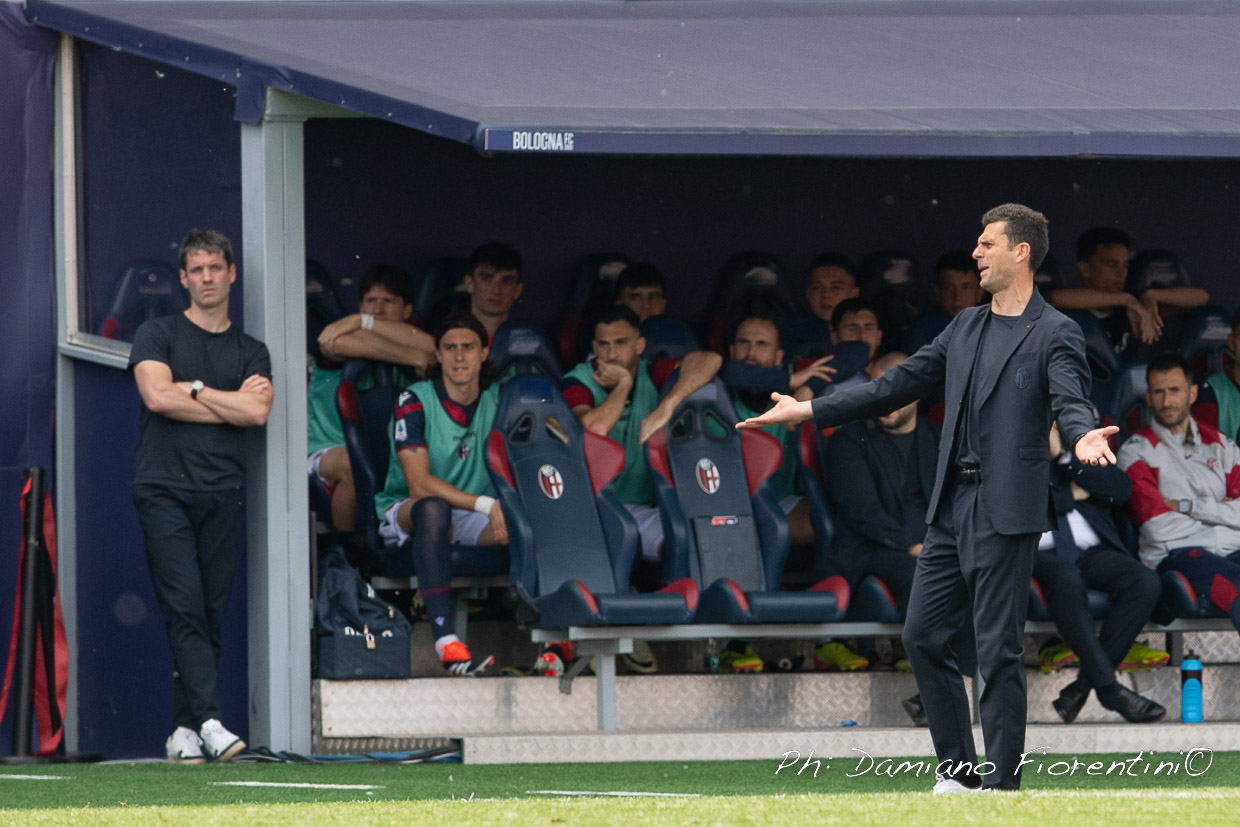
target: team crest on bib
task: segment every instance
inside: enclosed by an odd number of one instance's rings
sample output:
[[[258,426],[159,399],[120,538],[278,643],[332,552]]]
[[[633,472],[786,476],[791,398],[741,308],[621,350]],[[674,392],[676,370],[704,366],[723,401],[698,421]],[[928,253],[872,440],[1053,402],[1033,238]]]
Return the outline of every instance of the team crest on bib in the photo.
[[[564,489],[562,476],[554,466],[549,464],[544,464],[539,469],[539,484],[542,491],[548,498],[555,500],[561,497]]]
[[[458,443],[457,454],[459,459],[463,461],[467,458],[470,452],[470,444],[463,440]]]
[[[719,489],[720,483],[720,475],[716,466],[709,458],[702,458],[697,462],[696,469],[696,479],[701,489],[708,494],[713,494]]]

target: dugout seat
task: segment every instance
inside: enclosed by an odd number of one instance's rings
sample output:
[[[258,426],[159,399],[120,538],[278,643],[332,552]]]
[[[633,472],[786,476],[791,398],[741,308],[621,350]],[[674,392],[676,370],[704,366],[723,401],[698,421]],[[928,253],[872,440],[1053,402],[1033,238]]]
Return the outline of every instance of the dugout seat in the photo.
[[[510,371],[515,375],[539,374],[548,378],[558,387],[563,372],[549,340],[537,327],[527,324],[505,322],[499,326],[492,338],[488,357],[502,377]]]
[[[874,308],[884,335],[884,342],[899,343],[914,320],[932,310],[936,304],[930,287],[921,276],[915,258],[909,253],[899,250],[879,250],[869,254],[859,263],[857,282],[861,299]]]
[[[1117,435],[1117,444],[1121,444],[1133,433],[1150,422],[1150,413],[1145,398],[1147,387],[1146,362],[1135,362],[1122,365],[1110,387],[1110,393],[1104,404],[1099,407],[1103,420],[1108,420],[1119,427],[1120,431]]]
[[[641,322],[640,333],[647,343],[642,356],[652,364],[663,358],[682,360],[687,354],[701,349],[698,339],[688,324],[680,320],[665,316],[652,316]]]
[[[337,402],[353,477],[357,504],[355,526],[377,558],[375,574],[390,578],[407,578],[415,576],[411,553],[406,544],[395,546],[385,544],[379,533],[380,521],[374,505],[376,495],[383,489],[393,450],[391,431],[395,402],[402,388],[393,379],[389,366],[369,360],[358,359],[346,361],[337,393]],[[508,554],[505,546],[467,546],[453,544],[451,548],[451,570],[454,575],[501,575],[507,570]]]
[[[562,314],[557,345],[559,357],[562,364],[573,365],[581,361],[588,355],[593,332],[586,328],[591,324],[591,320],[601,309],[615,302],[617,277],[633,260],[623,253],[609,252],[597,252],[586,255],[574,265],[570,279],[567,302]]]
[[[444,257],[430,260],[421,270],[420,282],[417,287],[414,313],[418,319],[426,321],[428,328],[433,332],[435,325],[431,320],[441,320],[453,311],[469,307],[469,294],[464,290],[463,277],[469,273],[469,259],[458,257]]]
[[[1224,369],[1227,343],[1232,330],[1231,315],[1226,309],[1218,306],[1207,306],[1193,309],[1185,318],[1180,340],[1177,349],[1188,363],[1196,380],[1201,381],[1211,374]]]
[[[722,266],[717,278],[716,297],[711,305],[714,309],[707,322],[706,340],[708,348],[722,353],[734,329],[745,317],[756,314],[779,318],[790,316],[794,305],[784,268],[775,256],[765,252],[748,251],[734,254]]]
[[[99,335],[105,338],[130,342],[138,327],[147,320],[184,311],[190,304],[189,294],[181,284],[178,269],[161,261],[147,260],[133,260],[124,265],[116,282],[111,303],[99,328]]]
[[[1193,587],[1186,576],[1181,572],[1170,570],[1162,573],[1161,578],[1162,591],[1160,605],[1170,611],[1172,617],[1187,618],[1228,617],[1227,613],[1215,605],[1208,594],[1199,594]]]
[[[305,282],[307,354],[318,353],[318,337],[327,325],[343,317],[345,314],[335,281],[325,267],[315,260],[306,260]]]
[[[692,619],[698,598],[698,585],[686,577],[650,594],[629,593],[629,581],[639,539],[636,523],[614,494],[614,480],[624,466],[624,449],[616,442],[583,430],[552,383],[544,377],[520,376],[505,384],[488,443],[487,463],[507,521],[511,553],[510,576],[518,620],[538,628],[578,626],[685,623]]]
[[[778,590],[789,553],[790,536],[787,518],[771,493],[768,480],[782,464],[783,446],[763,430],[734,430],[737,419],[723,383],[715,378],[680,404],[668,424],[646,442],[646,456],[652,470],[664,531],[664,581],[691,577],[703,591],[695,620],[704,623],[833,622],[841,619],[848,608],[849,590],[843,577],[828,577],[800,592]]]
[[[1050,614],[1044,590],[1035,578],[1031,578],[1027,615],[1028,620],[1046,621],[1053,620]],[[1109,596],[1106,592],[1094,589],[1088,589],[1087,593],[1090,612],[1095,619],[1104,619],[1110,610],[1111,605]]]

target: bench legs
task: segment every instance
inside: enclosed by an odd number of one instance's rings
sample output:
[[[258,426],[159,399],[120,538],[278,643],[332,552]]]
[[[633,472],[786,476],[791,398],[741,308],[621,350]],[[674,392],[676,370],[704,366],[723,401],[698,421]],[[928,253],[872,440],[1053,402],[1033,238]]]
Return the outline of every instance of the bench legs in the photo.
[[[633,652],[632,637],[613,640],[583,641],[578,644],[578,658],[560,678],[560,693],[572,694],[572,680],[590,664],[591,658],[595,658],[596,694],[598,729],[602,731],[614,731],[617,727],[616,694],[616,672],[615,655]]]

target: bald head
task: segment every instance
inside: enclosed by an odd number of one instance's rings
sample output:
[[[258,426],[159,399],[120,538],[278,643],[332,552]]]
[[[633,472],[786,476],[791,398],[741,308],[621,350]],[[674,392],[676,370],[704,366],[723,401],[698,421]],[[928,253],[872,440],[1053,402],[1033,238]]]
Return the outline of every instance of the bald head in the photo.
[[[872,379],[876,379],[883,375],[889,369],[905,361],[907,357],[904,353],[898,352],[890,352],[874,360],[867,368]]]

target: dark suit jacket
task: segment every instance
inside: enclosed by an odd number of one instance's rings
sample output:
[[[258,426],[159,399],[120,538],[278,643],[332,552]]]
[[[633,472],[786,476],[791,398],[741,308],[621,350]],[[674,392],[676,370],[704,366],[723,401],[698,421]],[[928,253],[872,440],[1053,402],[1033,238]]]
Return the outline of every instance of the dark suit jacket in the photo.
[[[832,471],[824,475],[825,491],[836,519],[836,534],[832,547],[850,555],[875,549],[885,549],[905,552],[909,546],[921,541],[925,533],[923,525],[916,539],[911,539],[905,526],[903,508],[904,492],[894,468],[902,460],[897,450],[883,436],[881,429],[874,419],[839,429],[827,442],[823,465]],[[920,473],[922,489],[928,497],[933,488],[938,439],[933,424],[919,416],[915,432],[916,438],[911,458]]]
[[[1056,515],[1065,515],[1074,510],[1078,511],[1105,546],[1127,553],[1132,553],[1129,543],[1119,528],[1116,511],[1130,498],[1132,484],[1131,479],[1116,466],[1098,467],[1082,465],[1074,458],[1066,465],[1056,465],[1053,470],[1051,491],[1052,507]],[[1075,482],[1090,494],[1090,498],[1078,502],[1073,499],[1070,482]]]
[[[1053,415],[1065,445],[1072,446],[1094,426],[1088,394],[1090,379],[1080,326],[1046,304],[1035,287],[1026,312],[1027,326],[1004,359],[999,375],[970,386],[970,393],[981,395],[980,415],[970,426],[976,428],[981,459],[981,502],[994,526],[1002,534],[1040,533],[1054,527],[1049,501],[1050,461],[1048,438]],[[929,394],[936,386],[945,384],[945,415],[933,490],[926,519],[931,523],[939,506],[974,357],[989,309],[987,305],[963,310],[935,340],[872,383],[813,400],[814,417],[820,428],[880,416]]]

